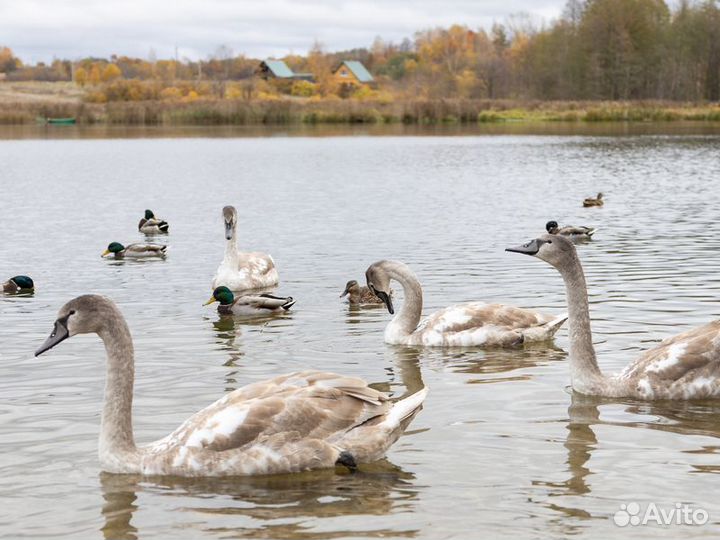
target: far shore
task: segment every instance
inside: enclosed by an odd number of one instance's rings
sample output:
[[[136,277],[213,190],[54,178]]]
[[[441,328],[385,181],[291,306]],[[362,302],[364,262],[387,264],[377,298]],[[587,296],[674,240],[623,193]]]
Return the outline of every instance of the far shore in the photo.
[[[272,99],[214,99],[202,98],[191,101],[158,100],[148,101],[118,101],[103,103],[88,103],[73,85],[64,83],[32,84],[0,83],[0,124],[33,124],[49,118],[73,118],[82,125],[240,125],[343,124],[415,124],[419,125],[497,123],[578,122],[666,122],[679,121],[720,122],[720,103],[683,103],[664,101],[531,101],[523,100],[394,98],[381,100],[328,99],[287,97]]]

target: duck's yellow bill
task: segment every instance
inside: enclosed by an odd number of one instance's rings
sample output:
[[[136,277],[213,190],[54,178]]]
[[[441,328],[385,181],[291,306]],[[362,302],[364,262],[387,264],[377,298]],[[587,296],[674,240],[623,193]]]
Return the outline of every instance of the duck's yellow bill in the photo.
[[[112,252],[108,249],[107,249],[102,253],[101,257],[103,257],[111,253]]]
[[[213,303],[217,301],[214,297],[212,297],[202,305],[208,305]]]

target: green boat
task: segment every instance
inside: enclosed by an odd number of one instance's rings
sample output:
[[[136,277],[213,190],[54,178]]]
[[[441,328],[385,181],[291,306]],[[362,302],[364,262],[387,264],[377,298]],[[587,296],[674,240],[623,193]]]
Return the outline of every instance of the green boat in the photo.
[[[39,124],[65,125],[72,125],[76,124],[76,117],[59,118],[37,117],[36,119]]]

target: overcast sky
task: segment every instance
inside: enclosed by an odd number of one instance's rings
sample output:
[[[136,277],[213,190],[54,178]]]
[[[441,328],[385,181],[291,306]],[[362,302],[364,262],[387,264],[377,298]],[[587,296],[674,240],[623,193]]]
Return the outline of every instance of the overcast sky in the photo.
[[[230,0],[0,0],[0,45],[10,46],[25,62],[48,61],[54,57],[74,59],[89,56],[107,57],[113,53],[147,58],[152,48],[158,58],[173,58],[177,46],[179,58],[207,58],[223,43],[237,53],[254,57],[281,56],[291,52],[304,54],[317,39],[330,51],[370,45],[376,36],[397,43],[421,29],[458,23],[470,26],[489,28],[493,22],[505,22],[508,16],[523,12],[529,14],[537,23],[548,22],[560,15],[566,0]]]

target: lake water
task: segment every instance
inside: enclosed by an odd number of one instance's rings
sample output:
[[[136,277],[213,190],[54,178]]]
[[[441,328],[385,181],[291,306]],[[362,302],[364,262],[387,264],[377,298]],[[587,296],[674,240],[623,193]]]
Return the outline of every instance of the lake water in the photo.
[[[720,402],[652,403],[584,398],[568,390],[567,331],[562,328],[553,344],[510,350],[421,350],[384,345],[383,330],[391,316],[383,309],[352,310],[338,298],[347,279],[363,280],[367,265],[384,257],[404,261],[415,270],[425,289],[426,313],[453,303],[474,300],[497,301],[559,313],[566,308],[561,276],[543,262],[502,251],[543,233],[546,220],[599,227],[595,240],[579,249],[589,283],[595,342],[602,369],[615,372],[660,339],[720,317],[720,129],[708,127],[671,133],[642,126],[638,132],[527,134],[472,131],[389,133],[323,131],[147,130],[45,132],[36,128],[0,130],[0,278],[26,273],[36,280],[35,296],[0,298],[0,536],[16,538],[378,538],[466,538],[474,532],[492,538],[716,537],[720,532],[720,504],[716,496],[720,469]],[[31,355],[50,332],[59,306],[87,291],[112,296],[127,318],[136,347],[135,432],[140,444],[164,436],[195,411],[236,387],[287,372],[313,367],[363,377],[398,396],[428,384],[427,405],[383,461],[352,475],[339,470],[275,477],[222,480],[153,479],[102,474],[98,468],[97,443],[104,378],[104,350],[97,336],[77,336],[37,359]],[[225,247],[220,209],[228,203],[238,207],[240,246],[271,252],[281,273],[280,292],[299,300],[290,316],[250,323],[220,318],[213,308],[202,306]],[[145,207],[171,222],[168,260],[142,263],[106,261],[99,256],[110,241],[142,241],[135,227]],[[632,502],[670,510],[678,503],[706,510],[711,518],[705,526],[615,526],[613,514]],[[604,209],[582,209],[581,200],[602,190],[607,197]]]

